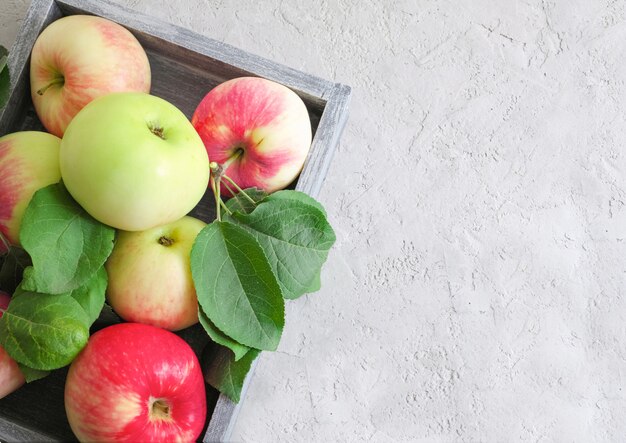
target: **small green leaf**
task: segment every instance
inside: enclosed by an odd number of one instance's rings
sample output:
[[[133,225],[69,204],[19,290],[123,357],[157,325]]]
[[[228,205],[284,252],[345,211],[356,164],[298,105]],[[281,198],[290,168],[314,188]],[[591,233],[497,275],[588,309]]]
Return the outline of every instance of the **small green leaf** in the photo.
[[[313,205],[304,202],[299,199],[277,198],[270,196],[257,206],[255,210],[249,214],[234,213],[232,217],[255,237],[267,255],[268,260],[278,280],[284,297],[288,299],[295,299],[316,286],[316,281],[330,249],[336,240],[334,232],[323,213]]]
[[[199,303],[202,309],[219,330],[238,342],[253,348],[268,350],[275,350],[278,346],[284,325],[284,305],[279,286],[261,247],[254,237],[238,226],[228,222],[215,221],[204,228],[197,236],[191,252],[191,268]]]
[[[12,299],[8,309],[0,319],[0,345],[18,362],[31,368],[39,370],[51,370],[65,366],[71,362],[86,344],[89,336],[87,316],[78,302],[68,295],[53,295],[25,292]]]
[[[89,320],[88,325],[91,326],[99,317],[105,302],[105,296],[108,280],[108,274],[103,266],[86,284],[69,293],[81,306],[85,312]]]
[[[256,188],[248,188],[243,191],[256,203],[254,204],[240,192],[233,196],[233,197],[226,201],[225,206],[232,212],[238,212],[246,214],[252,212],[255,208],[257,203],[263,200],[268,194],[263,190]]]
[[[234,354],[235,361],[237,361],[243,357],[250,349],[250,348],[237,342],[223,333],[223,332],[219,330],[200,308],[199,311],[199,321],[209,336],[214,342],[230,349]]]
[[[238,361],[235,360],[234,355],[230,350],[225,348],[216,346],[210,356],[211,362],[205,374],[205,380],[212,386],[227,396],[235,403],[239,402],[246,376],[250,369],[253,362],[261,352],[257,349],[252,349],[248,352]]]
[[[83,285],[102,267],[112,250],[115,230],[95,220],[76,203],[61,183],[42,188],[35,193],[26,210],[23,218],[19,241],[32,258],[33,268],[25,273],[23,287],[28,291],[50,294],[60,294],[69,292]]]
[[[0,289],[12,294],[22,280],[25,268],[31,265],[31,260],[25,250],[14,246],[11,246],[8,253],[4,256],[4,260],[0,267]]]
[[[40,370],[34,369],[20,363],[17,363],[27,383],[44,378],[45,377],[50,374],[50,371]]]

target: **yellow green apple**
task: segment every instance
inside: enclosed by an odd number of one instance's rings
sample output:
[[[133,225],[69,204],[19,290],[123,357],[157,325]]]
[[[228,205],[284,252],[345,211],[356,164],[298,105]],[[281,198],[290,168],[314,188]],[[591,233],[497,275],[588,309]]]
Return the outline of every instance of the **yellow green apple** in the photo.
[[[200,200],[207,189],[209,178],[209,160],[201,139],[185,115],[173,105],[163,99],[144,93],[114,93],[97,99],[85,106],[70,123],[61,142],[60,155],[61,176],[68,191],[89,214],[104,224],[126,231],[141,231],[174,222],[188,213]]]

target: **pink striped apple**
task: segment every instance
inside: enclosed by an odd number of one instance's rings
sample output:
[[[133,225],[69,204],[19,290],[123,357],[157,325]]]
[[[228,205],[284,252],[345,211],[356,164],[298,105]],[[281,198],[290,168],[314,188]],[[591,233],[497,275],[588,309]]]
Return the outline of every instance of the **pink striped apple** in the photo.
[[[25,383],[24,377],[19,368],[17,363],[13,360],[5,350],[0,345],[0,399],[11,393],[20,387]],[[0,292],[0,318],[2,317],[3,311],[7,309],[10,301],[9,295],[1,291]]]
[[[96,98],[114,92],[132,91],[149,93],[151,81],[150,67],[147,55],[138,41],[128,30],[116,23],[100,17],[83,15],[73,15],[64,17],[51,23],[41,34],[36,41],[32,50],[30,73],[31,94],[35,109],[39,118],[48,131],[55,135],[62,137],[67,126],[74,116],[87,104]]]
[[[33,131],[24,131],[10,134],[0,138],[0,232],[11,244],[19,246],[19,232],[23,214],[35,191],[48,185],[59,182],[61,178],[59,162],[60,139],[48,133]],[[2,242],[0,242],[0,252],[4,251]]]
[[[312,134],[310,120],[305,104],[293,91],[282,85],[262,78],[242,77],[224,82],[213,89],[206,95],[197,108],[192,118],[192,122],[203,141],[211,161],[221,164],[224,168],[224,173],[238,184],[241,188],[256,187],[272,192],[284,188],[292,182],[300,172],[310,148]],[[226,196],[232,195],[223,184],[222,191]]]
[[[198,302],[191,274],[190,257],[191,248],[197,235],[207,224],[192,217],[186,216],[176,222],[148,230],[131,232],[123,231],[118,232],[113,251],[105,264],[108,275],[107,300],[120,317],[128,321],[148,324],[174,331],[188,327],[198,322]]]
[[[65,409],[70,426],[77,438],[81,441],[134,442],[194,442],[202,431],[206,416],[206,397],[204,380],[197,357],[185,341],[171,332],[151,326],[135,323],[122,323],[99,330],[89,340],[87,345],[70,366],[65,387]]]

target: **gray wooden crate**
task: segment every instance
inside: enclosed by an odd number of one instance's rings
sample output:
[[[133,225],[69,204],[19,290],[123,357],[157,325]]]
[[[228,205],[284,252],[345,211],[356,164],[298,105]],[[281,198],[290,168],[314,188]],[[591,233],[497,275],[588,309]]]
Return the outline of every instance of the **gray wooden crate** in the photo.
[[[303,170],[298,179],[291,187],[317,197],[346,122],[350,93],[348,86],[330,82],[298,71],[173,25],[152,18],[102,0],[33,0],[16,41],[10,52],[8,65],[11,76],[11,90],[8,104],[0,113],[0,135],[22,130],[44,130],[36,116],[30,98],[28,66],[31,49],[38,35],[51,22],[63,16],[75,14],[87,14],[101,16],[121,24],[134,34],[147,52],[152,68],[152,93],[173,103],[190,118],[198,103],[211,88],[228,79],[249,75],[263,77],[283,84],[294,90],[304,101],[307,106],[314,132],[312,146]],[[74,439],[66,419],[63,403],[64,382],[67,369],[60,369],[46,378],[27,385],[0,401],[0,441],[66,441]],[[241,404],[237,405],[207,385],[208,416],[202,442],[227,441]],[[210,360],[210,343],[200,328],[196,326],[182,332],[182,336],[189,342],[205,364]],[[212,197],[208,193],[192,214],[207,221],[215,219]],[[243,399],[254,369],[254,364],[244,386]]]

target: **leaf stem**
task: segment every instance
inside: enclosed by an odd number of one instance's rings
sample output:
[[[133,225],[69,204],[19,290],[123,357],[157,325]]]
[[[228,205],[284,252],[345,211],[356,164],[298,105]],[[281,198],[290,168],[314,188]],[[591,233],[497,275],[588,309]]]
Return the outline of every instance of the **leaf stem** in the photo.
[[[232,211],[230,211],[223,201],[220,198],[220,204],[224,210],[229,214],[227,215],[232,215]]]
[[[8,241],[2,232],[0,232],[0,240],[6,249],[6,254],[10,253],[11,247],[10,243]]]
[[[236,191],[227,183],[229,182],[224,181],[220,183],[225,186],[232,196],[236,195]]]
[[[224,178],[232,184],[237,190],[240,193],[248,200],[254,205],[256,206],[257,202],[254,201],[242,188],[238,186],[236,182],[226,175],[224,174],[221,176]]]
[[[217,220],[221,222],[221,214],[220,210],[221,208],[221,204],[220,206],[221,200],[219,194],[219,183],[216,184],[216,182],[214,176],[212,175],[210,180],[212,189],[214,194],[216,207],[216,212]]]

